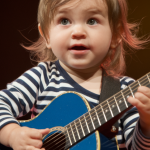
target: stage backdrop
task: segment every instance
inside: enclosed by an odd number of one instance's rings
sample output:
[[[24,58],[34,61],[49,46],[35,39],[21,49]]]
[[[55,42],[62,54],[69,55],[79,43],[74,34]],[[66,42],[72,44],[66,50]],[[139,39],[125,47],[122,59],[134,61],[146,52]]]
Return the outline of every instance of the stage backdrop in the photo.
[[[19,76],[24,72],[34,66],[29,57],[29,52],[20,46],[21,43],[27,43],[26,37],[32,41],[36,40],[38,36],[37,23],[37,9],[39,0],[12,0],[8,1],[2,0],[0,6],[0,89],[4,89],[7,83],[9,83],[15,79]],[[129,8],[129,14],[128,19],[132,22],[141,22],[139,34],[140,36],[145,35],[150,35],[150,10],[149,8],[150,4],[149,0],[131,0],[128,2]],[[137,79],[143,75],[150,71],[150,43],[146,49],[137,52],[131,55],[127,55],[127,70],[126,75]]]

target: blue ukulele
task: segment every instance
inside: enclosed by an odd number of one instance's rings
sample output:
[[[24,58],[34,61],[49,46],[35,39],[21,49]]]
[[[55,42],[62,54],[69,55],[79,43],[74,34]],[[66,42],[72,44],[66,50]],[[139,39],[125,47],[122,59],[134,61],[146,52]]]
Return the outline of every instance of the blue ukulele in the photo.
[[[123,90],[114,95],[92,109],[90,107],[86,99],[78,93],[74,92],[66,92],[54,99],[50,104],[45,107],[43,111],[34,118],[29,120],[24,121],[20,121],[20,126],[26,126],[31,128],[42,129],[49,128],[51,129],[49,134],[43,137],[43,147],[47,150],[69,150],[67,149],[74,150],[120,150],[117,144],[117,140],[111,140],[99,132],[98,129],[104,133],[108,131],[104,131],[102,130],[108,127],[109,121],[114,120],[112,119],[118,116],[118,115],[132,107],[130,103],[128,103],[127,98],[129,96],[133,96],[137,90],[138,86],[144,85],[150,88],[149,75],[147,74]],[[11,150],[13,149],[0,145],[0,150]]]

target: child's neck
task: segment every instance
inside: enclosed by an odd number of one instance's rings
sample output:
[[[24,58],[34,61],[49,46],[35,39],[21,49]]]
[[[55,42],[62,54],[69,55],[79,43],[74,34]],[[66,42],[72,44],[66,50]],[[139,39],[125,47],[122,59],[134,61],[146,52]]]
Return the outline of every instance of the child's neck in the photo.
[[[71,77],[74,81],[76,81],[79,85],[88,90],[94,93],[99,94],[100,94],[101,89],[102,73],[102,69],[99,67],[92,69],[90,69],[92,68],[83,70],[77,69],[73,69],[68,67],[62,63],[60,61],[60,64],[66,71]]]

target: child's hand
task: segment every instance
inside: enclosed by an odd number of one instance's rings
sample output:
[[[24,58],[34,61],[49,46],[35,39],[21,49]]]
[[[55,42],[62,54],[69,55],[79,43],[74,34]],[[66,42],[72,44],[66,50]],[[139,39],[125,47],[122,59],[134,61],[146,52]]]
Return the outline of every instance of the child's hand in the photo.
[[[11,133],[10,132],[9,143],[10,147],[14,148],[12,149],[15,150],[40,150],[42,146],[43,142],[42,144],[42,139],[43,135],[47,134],[49,133],[49,129],[37,130],[39,129],[34,129],[26,127],[18,127],[14,129],[13,129]],[[44,150],[43,148],[42,150]]]
[[[140,86],[135,94],[135,98],[131,97],[128,98],[128,102],[130,103],[138,109],[140,116],[140,126],[143,133],[144,134],[149,137],[150,137],[150,88],[142,86],[141,87]]]

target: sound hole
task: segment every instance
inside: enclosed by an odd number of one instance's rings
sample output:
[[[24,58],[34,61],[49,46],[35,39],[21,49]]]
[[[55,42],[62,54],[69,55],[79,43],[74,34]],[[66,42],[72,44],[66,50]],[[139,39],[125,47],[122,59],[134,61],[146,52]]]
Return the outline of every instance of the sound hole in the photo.
[[[43,148],[45,148],[45,150],[65,150],[66,144],[66,140],[65,135],[60,131],[58,131],[54,133],[50,135],[49,134],[49,138],[48,136],[43,143],[42,149]]]

